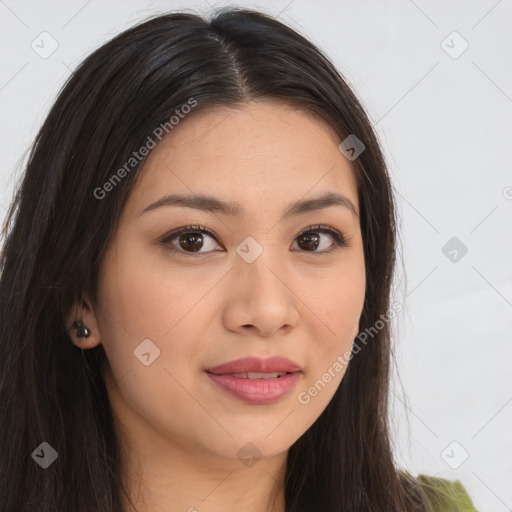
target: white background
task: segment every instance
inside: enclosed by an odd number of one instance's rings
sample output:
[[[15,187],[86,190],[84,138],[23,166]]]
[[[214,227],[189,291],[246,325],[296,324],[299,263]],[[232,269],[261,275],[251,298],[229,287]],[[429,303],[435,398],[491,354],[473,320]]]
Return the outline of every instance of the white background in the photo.
[[[512,0],[470,1],[320,1],[288,0],[272,2],[239,2],[235,5],[257,8],[274,15],[306,35],[330,56],[364,103],[380,137],[396,191],[401,218],[399,264],[394,298],[405,307],[396,320],[396,355],[399,378],[392,387],[397,462],[415,474],[424,473],[462,482],[479,511],[512,511],[512,271],[512,39]],[[160,1],[28,1],[0,0],[0,34],[1,178],[0,211],[3,220],[21,169],[19,164],[62,84],[76,65],[100,44],[143,18],[159,12],[186,8],[204,15],[227,3]],[[56,51],[45,60],[30,47],[45,30],[59,43]],[[454,235],[469,249],[454,263],[441,250]],[[457,31],[470,46],[459,56],[455,57],[465,43],[451,32]]]

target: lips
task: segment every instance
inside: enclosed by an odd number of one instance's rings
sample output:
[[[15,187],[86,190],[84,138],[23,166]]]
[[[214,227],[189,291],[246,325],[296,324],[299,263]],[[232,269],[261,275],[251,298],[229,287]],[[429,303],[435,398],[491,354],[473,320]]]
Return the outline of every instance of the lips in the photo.
[[[267,359],[263,359],[256,357],[249,357],[232,361],[218,366],[206,369],[208,372],[219,375],[226,374],[260,373],[290,373],[300,371],[302,371],[301,367],[292,361],[284,357],[276,356]]]
[[[269,404],[279,400],[288,394],[302,376],[302,370],[300,366],[284,357],[274,357],[267,359],[261,359],[254,356],[234,361],[206,370],[208,377],[216,384],[216,388],[221,390],[228,395],[249,404]]]

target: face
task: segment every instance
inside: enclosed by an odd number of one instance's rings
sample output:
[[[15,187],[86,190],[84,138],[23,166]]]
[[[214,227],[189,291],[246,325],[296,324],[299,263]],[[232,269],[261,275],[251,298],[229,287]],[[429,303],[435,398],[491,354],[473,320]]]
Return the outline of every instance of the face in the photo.
[[[269,457],[284,453],[310,427],[326,407],[343,378],[349,358],[343,359],[357,335],[364,299],[365,273],[357,191],[353,168],[337,147],[341,141],[325,123],[279,102],[259,101],[238,108],[216,107],[193,113],[185,119],[151,152],[123,212],[116,237],[102,263],[99,279],[98,306],[83,318],[93,332],[88,345],[103,344],[108,360],[106,376],[110,401],[124,431],[135,443],[150,440],[154,447],[168,445],[205,460]],[[200,195],[236,205],[223,209],[211,201],[152,205],[164,196],[177,194],[197,200]],[[319,204],[290,210],[295,203],[313,200],[327,194],[338,194],[346,199]],[[220,365],[248,357],[260,359],[260,365],[242,365],[216,370]],[[287,358],[289,363],[266,364],[271,357]]]

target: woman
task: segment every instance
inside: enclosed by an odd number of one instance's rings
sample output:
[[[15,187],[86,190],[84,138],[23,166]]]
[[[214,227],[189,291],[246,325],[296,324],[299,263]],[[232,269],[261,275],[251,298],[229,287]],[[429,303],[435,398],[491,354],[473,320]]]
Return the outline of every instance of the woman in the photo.
[[[394,465],[387,422],[390,352],[390,291],[395,259],[395,213],[391,185],[376,137],[357,98],[327,58],[305,38],[268,16],[249,10],[227,9],[208,21],[192,14],[176,13],[155,17],[119,35],[89,56],[66,83],[37,137],[22,182],[8,214],[0,284],[1,416],[0,511],[221,511],[240,510],[286,512],[475,510],[460,483],[420,475],[417,479]],[[371,338],[357,334],[376,331]]]

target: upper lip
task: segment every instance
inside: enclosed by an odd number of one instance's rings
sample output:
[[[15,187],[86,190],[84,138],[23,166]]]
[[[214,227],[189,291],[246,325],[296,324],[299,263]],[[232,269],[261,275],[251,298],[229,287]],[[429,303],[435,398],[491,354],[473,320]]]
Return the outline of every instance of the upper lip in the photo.
[[[275,356],[266,359],[262,359],[258,357],[248,357],[232,361],[215,367],[209,368],[205,371],[216,374],[240,373],[251,372],[267,373],[280,372],[285,372],[289,373],[298,371],[302,371],[300,366],[287,358],[279,356]]]

